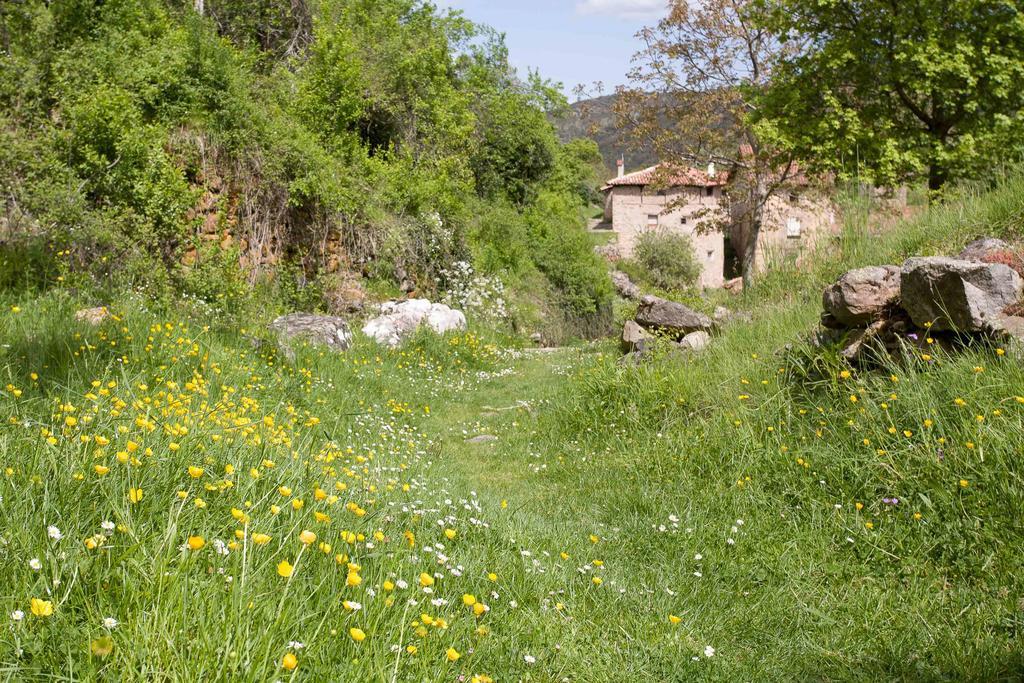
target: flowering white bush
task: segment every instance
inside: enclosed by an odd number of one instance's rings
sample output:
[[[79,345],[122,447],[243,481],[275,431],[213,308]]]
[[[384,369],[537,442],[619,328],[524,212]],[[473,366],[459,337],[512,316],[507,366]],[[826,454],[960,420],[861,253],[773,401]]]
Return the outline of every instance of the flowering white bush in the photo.
[[[450,268],[441,270],[439,274],[442,282],[446,283],[446,290],[442,300],[445,304],[463,311],[471,318],[481,318],[493,321],[505,321],[508,317],[504,284],[498,277],[477,274],[470,263],[463,261],[457,261]]]

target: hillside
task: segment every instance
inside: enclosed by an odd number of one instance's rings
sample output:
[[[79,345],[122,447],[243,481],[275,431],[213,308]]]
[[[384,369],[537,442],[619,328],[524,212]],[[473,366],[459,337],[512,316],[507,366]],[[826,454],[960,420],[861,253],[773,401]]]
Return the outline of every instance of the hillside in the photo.
[[[614,109],[616,95],[612,94],[571,103],[568,115],[554,120],[559,138],[563,143],[582,138],[590,139],[596,142],[609,177],[613,176],[616,171],[616,162],[621,156],[625,157],[627,168],[631,170],[648,167],[658,162],[657,156],[653,149],[644,147],[631,138],[628,131],[619,125]]]
[[[877,371],[854,371],[805,340],[817,322],[821,288],[849,267],[954,251],[979,234],[1024,238],[1024,180],[1015,176],[988,194],[969,193],[879,237],[853,219],[812,271],[777,271],[756,291],[730,301],[753,319],[728,326],[706,354],[684,358],[666,353],[641,364],[622,364],[611,342],[545,352],[520,351],[476,320],[470,332],[421,336],[391,352],[358,335],[347,353],[300,346],[294,362],[252,339],[264,334],[198,309],[144,305],[136,295],[110,302],[114,316],[94,327],[72,314],[89,299],[60,285],[41,292],[2,292],[1,404],[6,414],[1,485],[3,610],[12,618],[0,641],[2,666],[20,679],[73,671],[81,678],[125,677],[206,680],[540,680],[622,681],[799,679],[1010,680],[1024,672],[1016,625],[1022,620],[1021,445],[1024,441],[1024,378],[1017,350],[975,346],[964,353],[898,360]]]

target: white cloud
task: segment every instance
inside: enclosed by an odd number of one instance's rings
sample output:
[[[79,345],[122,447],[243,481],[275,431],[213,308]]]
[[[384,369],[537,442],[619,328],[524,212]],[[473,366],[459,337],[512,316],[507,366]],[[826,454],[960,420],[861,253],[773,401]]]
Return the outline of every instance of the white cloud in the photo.
[[[653,19],[665,16],[667,12],[668,0],[579,0],[576,4],[576,13],[584,15],[603,15],[626,19]]]

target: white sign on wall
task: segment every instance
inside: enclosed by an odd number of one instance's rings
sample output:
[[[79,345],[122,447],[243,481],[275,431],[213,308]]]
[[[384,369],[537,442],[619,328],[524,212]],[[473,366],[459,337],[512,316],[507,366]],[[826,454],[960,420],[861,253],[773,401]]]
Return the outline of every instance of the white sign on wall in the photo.
[[[786,238],[799,238],[801,235],[801,222],[799,218],[791,217],[787,219],[786,232]]]

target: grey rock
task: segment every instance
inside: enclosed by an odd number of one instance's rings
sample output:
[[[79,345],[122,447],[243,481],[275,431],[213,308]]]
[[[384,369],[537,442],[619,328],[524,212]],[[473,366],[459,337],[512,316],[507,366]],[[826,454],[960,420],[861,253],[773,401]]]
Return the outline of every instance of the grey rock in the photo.
[[[711,338],[710,334],[704,331],[695,331],[685,336],[679,343],[680,348],[687,350],[698,352],[704,350],[710,344]]]
[[[899,299],[901,271],[899,267],[891,265],[884,266],[871,266],[848,271],[823,292],[823,308],[838,322],[850,327],[858,327],[866,325],[876,318],[888,307]]]
[[[322,344],[336,351],[345,351],[351,346],[352,335],[347,322],[343,318],[328,316],[323,316],[305,313],[292,313],[275,319],[269,327],[279,338],[287,348],[287,342],[296,339],[305,339],[313,343]]]
[[[848,327],[845,325],[829,312],[825,311],[820,315],[820,323],[822,327],[831,330],[844,330]]]
[[[624,353],[630,353],[644,350],[651,342],[653,335],[644,329],[634,321],[626,320],[620,340],[620,347]]]
[[[1018,316],[999,316],[992,324],[992,331],[999,335],[1009,337],[1020,341],[1024,341],[1024,317]]]
[[[626,299],[639,299],[641,295],[639,286],[632,281],[626,273],[616,270],[610,272],[610,277],[613,285],[620,296]]]
[[[916,325],[923,327],[930,323],[933,330],[954,330],[964,332],[980,332],[989,329],[1005,308],[1019,301],[1024,290],[1024,280],[1013,270],[1004,264],[989,264],[942,257],[919,257],[908,259],[903,265],[901,271],[901,293],[902,305]]]
[[[78,310],[74,315],[75,320],[87,323],[92,326],[98,326],[111,317],[111,314],[106,306],[96,307]]]
[[[749,312],[745,311],[733,311],[723,306],[716,306],[712,315],[712,317],[716,324],[722,325],[740,322],[748,323],[752,322],[753,318]]]
[[[962,260],[980,262],[987,256],[995,252],[1009,250],[1010,246],[1005,242],[997,238],[989,237],[983,237],[968,243],[956,258]]]
[[[646,329],[657,329],[665,332],[676,339],[681,339],[691,332],[700,331],[710,332],[714,330],[715,324],[708,316],[697,312],[679,303],[670,301],[653,296],[647,295],[642,298],[636,314],[636,322]]]
[[[880,348],[879,344],[874,343],[885,326],[886,321],[876,321],[865,328],[852,330],[846,340],[846,344],[839,352],[840,356],[852,363],[857,363],[867,360],[866,356],[872,348]]]
[[[466,440],[466,443],[475,444],[480,444],[496,442],[499,438],[497,436],[489,434],[482,434],[470,438]]]

